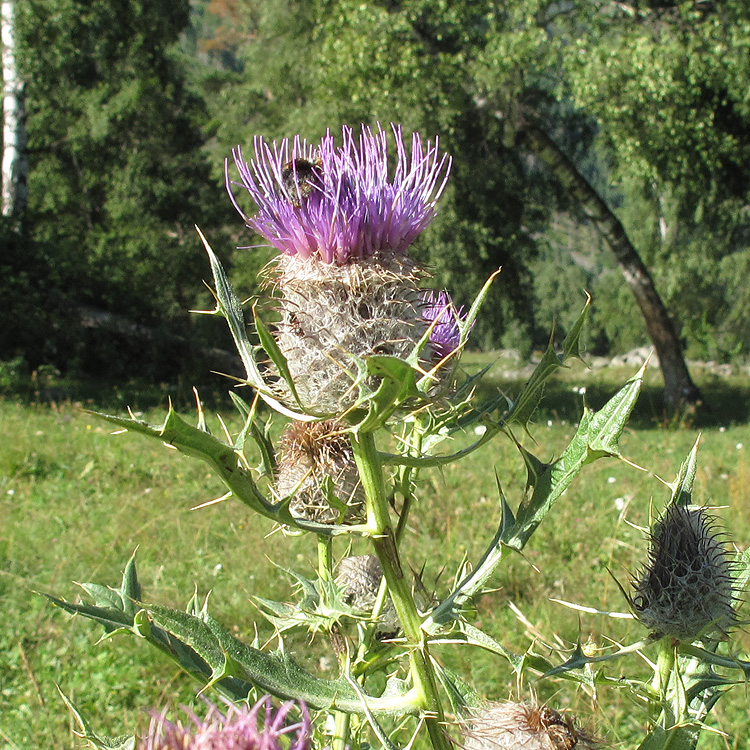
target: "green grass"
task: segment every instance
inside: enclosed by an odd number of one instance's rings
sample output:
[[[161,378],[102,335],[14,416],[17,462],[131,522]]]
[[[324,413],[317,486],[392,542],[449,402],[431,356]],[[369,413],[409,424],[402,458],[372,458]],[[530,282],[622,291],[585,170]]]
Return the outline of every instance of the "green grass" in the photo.
[[[78,595],[74,581],[117,584],[123,566],[135,548],[146,599],[183,607],[196,587],[201,595],[211,591],[212,614],[250,640],[257,624],[262,640],[272,633],[248,599],[253,594],[288,600],[290,582],[269,560],[309,573],[316,547],[309,537],[286,537],[232,500],[194,512],[189,509],[224,492],[207,467],[136,435],[111,435],[109,427],[73,404],[46,406],[5,398],[0,404],[3,447],[0,453],[0,603],[4,622],[0,634],[0,748],[75,748],[70,720],[54,688],[57,682],[103,733],[116,734],[146,728],[146,708],[183,703],[194,705],[196,685],[167,660],[125,635],[97,644],[101,631],[92,623],[66,615],[34,592],[50,592],[70,599]],[[659,509],[670,494],[656,476],[671,480],[695,439],[697,430],[670,424],[659,412],[656,379],[650,381],[621,446],[625,456],[651,473],[608,459],[586,467],[520,556],[511,557],[496,576],[497,591],[476,602],[476,622],[511,649],[523,650],[533,641],[571,648],[578,636],[603,645],[605,635],[629,642],[643,635],[638,625],[572,611],[549,601],[554,597],[603,609],[626,610],[608,568],[625,584],[644,558],[647,547],[643,534],[631,525],[647,525],[651,505]],[[460,464],[425,474],[419,505],[413,514],[406,543],[409,562],[416,571],[425,563],[424,580],[443,594],[464,555],[476,561],[499,521],[495,470],[512,504],[518,501],[526,478],[519,455],[509,439],[501,438]],[[695,500],[724,508],[716,511],[740,548],[750,541],[746,489],[750,484],[749,382],[701,380],[711,412],[701,423],[703,434]],[[572,388],[586,384],[588,401],[596,408],[633,373],[589,372],[576,367],[553,382],[525,445],[543,460],[559,455],[573,432],[582,399]],[[523,687],[557,706],[571,707],[616,746],[635,747],[645,717],[620,689],[601,690],[594,698],[558,681],[533,681]],[[515,681],[506,663],[482,652],[442,648],[440,658],[478,686],[483,694],[500,700],[514,694]],[[741,685],[720,702],[713,724],[730,737],[705,736],[702,749],[742,747],[750,727],[745,690]],[[146,395],[100,392],[93,404],[123,413],[125,400],[148,409],[163,390]],[[289,645],[302,660],[318,669],[320,658],[333,655],[322,638],[309,645],[301,633]],[[609,665],[614,676],[637,674],[641,668],[636,658]],[[512,395],[518,388],[498,375],[494,384]],[[160,422],[164,410],[147,411],[148,421]],[[736,636],[746,654],[750,641],[742,630]],[[518,620],[508,604],[513,603],[526,619]]]

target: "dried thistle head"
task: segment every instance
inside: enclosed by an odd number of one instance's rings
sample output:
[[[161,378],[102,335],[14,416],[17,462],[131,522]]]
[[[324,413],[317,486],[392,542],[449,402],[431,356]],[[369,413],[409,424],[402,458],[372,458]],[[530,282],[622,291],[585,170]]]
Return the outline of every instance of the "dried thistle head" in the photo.
[[[289,505],[290,512],[296,516],[321,523],[357,523],[364,518],[364,496],[347,435],[341,431],[341,425],[332,419],[319,422],[292,422],[284,429],[279,443],[278,466],[275,488],[276,493],[280,498],[295,493]]]
[[[725,634],[735,621],[732,564],[713,524],[705,509],[672,504],[653,528],[649,559],[636,584],[632,604],[640,621],[655,634],[689,642],[712,630],[717,630]]]
[[[462,724],[463,732],[461,747],[465,750],[595,750],[602,745],[592,736],[577,726],[572,718],[549,707],[507,701],[488,703]]]
[[[277,345],[286,359],[297,393],[304,407],[318,414],[341,414],[358,400],[359,390],[355,383],[358,368],[354,359],[376,354],[406,358],[426,333],[430,321],[424,317],[423,291],[418,286],[423,273],[408,257],[377,253],[354,263],[340,266],[325,263],[314,257],[279,256],[273,279],[279,293],[277,301],[280,314],[275,333]],[[289,395],[282,392],[282,397],[290,402]]]

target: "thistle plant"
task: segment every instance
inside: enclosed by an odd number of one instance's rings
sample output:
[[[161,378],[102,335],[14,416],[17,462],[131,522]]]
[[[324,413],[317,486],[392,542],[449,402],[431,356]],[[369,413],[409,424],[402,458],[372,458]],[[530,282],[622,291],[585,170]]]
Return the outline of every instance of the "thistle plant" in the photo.
[[[269,294],[243,310],[206,238],[198,231],[211,265],[216,305],[209,313],[226,319],[244,366],[243,388],[230,393],[243,426],[218,438],[208,430],[200,401],[195,426],[170,409],[162,425],[151,425],[132,417],[99,415],[118,427],[154,438],[209,464],[233,497],[290,533],[307,535],[317,560],[314,570],[288,570],[296,583],[297,601],[275,601],[256,594],[254,604],[273,626],[281,644],[275,652],[238,639],[195,594],[184,612],[148,602],[140,588],[134,557],[127,563],[119,588],[82,584],[93,604],[50,598],[60,607],[100,622],[107,632],[130,632],[163,651],[207,689],[217,690],[230,707],[193,722],[200,740],[159,713],[145,747],[233,747],[227,738],[247,721],[254,729],[261,694],[296,702],[303,733],[316,745],[342,750],[374,741],[391,750],[407,729],[415,740],[422,732],[434,750],[449,750],[454,740],[473,750],[522,746],[547,750],[599,747],[587,723],[526,696],[486,696],[443,666],[436,656],[441,648],[485,649],[508,661],[519,685],[525,677],[564,678],[578,685],[611,684],[603,668],[591,677],[591,664],[657,648],[654,681],[628,683],[643,705],[648,748],[689,747],[733,670],[746,675],[750,666],[727,650],[727,635],[736,621],[737,597],[747,577],[747,559],[731,557],[713,534],[703,511],[688,508],[695,468],[694,451],[675,482],[672,504],[652,531],[651,557],[632,594],[623,588],[626,599],[649,633],[639,642],[602,653],[585,653],[580,644],[562,664],[532,650],[518,655],[470,622],[471,601],[492,589],[492,577],[512,552],[521,552],[582,469],[596,459],[621,459],[618,441],[640,391],[641,370],[597,413],[585,407],[573,438],[555,461],[543,462],[518,442],[541,399],[545,381],[578,353],[588,302],[557,352],[551,342],[528,382],[513,399],[501,394],[482,402],[475,396],[484,372],[469,376],[459,369],[461,355],[496,273],[466,310],[456,307],[445,290],[430,288],[430,273],[410,256],[411,246],[434,217],[452,165],[437,143],[413,135],[409,149],[400,129],[343,128],[339,141],[330,132],[316,145],[298,138],[270,144],[256,137],[249,162],[238,147],[227,167],[227,189],[244,222],[280,253],[263,276]],[[448,589],[429,593],[417,573],[423,561],[410,560],[407,523],[418,508],[421,473],[459,461],[499,436],[513,440],[526,471],[525,488],[510,500],[498,483],[497,528],[480,558],[455,569]],[[328,680],[301,667],[283,645],[285,634],[294,629],[327,636],[338,661],[339,676]],[[124,747],[87,731],[86,736],[98,748]],[[451,451],[451,437],[476,435],[466,447]],[[271,439],[273,418],[286,422],[276,446]],[[264,742],[276,750],[267,721]],[[366,554],[350,554],[353,544],[366,547]],[[291,719],[294,712],[287,704],[278,714]],[[242,209],[244,198],[255,204],[255,212]],[[252,315],[252,341],[245,319]]]

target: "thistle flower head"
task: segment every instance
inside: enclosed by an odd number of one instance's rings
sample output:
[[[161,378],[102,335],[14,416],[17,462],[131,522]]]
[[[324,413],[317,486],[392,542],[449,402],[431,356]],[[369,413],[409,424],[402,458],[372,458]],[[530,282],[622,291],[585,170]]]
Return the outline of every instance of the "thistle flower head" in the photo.
[[[705,509],[672,504],[655,526],[652,535],[648,562],[635,586],[636,590],[632,603],[639,620],[655,634],[690,642],[712,629],[725,633],[734,624],[732,565]]]
[[[341,430],[341,425],[332,420],[317,422],[292,422],[285,428],[280,440],[277,475],[275,489],[280,498],[294,493],[289,505],[290,512],[295,516],[322,523],[355,523],[363,518],[364,496],[347,436]]]
[[[228,703],[224,713],[211,703],[204,719],[184,708],[189,720],[187,724],[170,722],[166,718],[166,712],[153,714],[147,737],[140,742],[138,750],[311,750],[311,722],[306,707],[301,703],[302,720],[287,726],[286,719],[294,704],[290,702],[283,704],[278,710],[273,709],[270,697],[266,696],[250,708],[244,704],[238,706]]]
[[[463,722],[463,741],[461,745],[464,750],[572,750],[594,750],[602,745],[591,736],[577,727],[573,719],[546,706],[508,702],[490,702],[469,719]]]
[[[341,146],[336,146],[330,131],[316,146],[298,137],[269,144],[259,136],[254,139],[252,159],[247,163],[239,147],[232,152],[241,182],[230,183],[227,170],[227,188],[235,206],[247,223],[281,253],[306,259],[315,257],[328,264],[341,265],[379,253],[402,255],[419,234],[429,225],[436,213],[436,203],[445,186],[451,162],[449,156],[440,154],[438,141],[423,143],[419,134],[412,135],[411,154],[407,154],[401,127],[392,125],[396,150],[396,168],[391,179],[388,174],[388,134],[379,127],[376,133],[364,125],[357,140],[351,128],[343,127]],[[258,207],[257,214],[249,218],[242,212],[231,190],[232,183],[245,188]]]
[[[456,350],[460,343],[460,333],[459,324],[465,317],[463,307],[457,310],[447,292],[441,291],[437,293],[431,291],[425,295],[423,300],[424,304],[423,315],[432,327],[430,331],[430,341],[437,361],[442,360]]]

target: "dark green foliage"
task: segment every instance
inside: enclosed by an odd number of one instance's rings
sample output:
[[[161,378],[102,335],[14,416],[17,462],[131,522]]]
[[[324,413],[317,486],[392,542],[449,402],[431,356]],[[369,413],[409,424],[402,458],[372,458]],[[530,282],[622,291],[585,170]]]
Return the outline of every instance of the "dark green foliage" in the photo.
[[[48,360],[62,367],[77,367],[85,371],[125,373],[137,367],[151,368],[155,377],[174,371],[194,335],[186,311],[197,304],[206,270],[193,224],[214,227],[229,214],[203,155],[201,126],[207,117],[203,103],[186,89],[183,72],[169,51],[188,21],[188,2],[41,1],[19,4],[20,60],[26,87],[30,157],[29,206],[24,224],[31,253],[15,274],[44,289],[43,314],[56,322],[40,332],[24,327],[20,346],[33,362]],[[117,321],[82,328],[82,306],[118,316]],[[146,332],[134,333],[134,326],[145,326]]]

